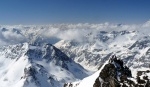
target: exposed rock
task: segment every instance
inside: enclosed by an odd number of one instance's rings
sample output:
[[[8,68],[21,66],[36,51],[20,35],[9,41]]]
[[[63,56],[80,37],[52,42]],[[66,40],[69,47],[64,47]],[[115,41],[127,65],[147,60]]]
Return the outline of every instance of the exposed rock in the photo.
[[[133,78],[131,74],[131,70],[128,67],[124,65],[122,60],[118,59],[116,56],[112,56],[112,58],[110,59],[108,64],[106,64],[100,73],[98,78],[96,80],[93,86],[94,87],[150,87],[150,80],[147,75],[149,72],[150,74],[150,71],[138,71],[137,74],[137,78]],[[135,79],[136,81],[136,82],[132,80]]]

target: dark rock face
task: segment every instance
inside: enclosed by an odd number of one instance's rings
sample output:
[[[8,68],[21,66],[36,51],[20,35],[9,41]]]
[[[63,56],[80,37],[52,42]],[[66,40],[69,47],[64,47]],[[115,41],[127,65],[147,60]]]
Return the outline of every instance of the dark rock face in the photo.
[[[28,67],[30,68],[25,68],[24,71],[25,75],[24,78],[30,76],[34,76],[36,74],[36,70],[32,67]]]
[[[71,83],[65,83],[63,87],[76,87],[80,84],[78,83],[74,85]]]
[[[150,87],[150,82],[148,78],[147,74],[150,73],[150,71],[138,71],[137,76],[137,78],[133,78],[131,72],[131,71],[128,67],[123,65],[123,61],[119,59],[118,60],[116,56],[112,56],[112,58],[110,59],[108,64],[106,64],[100,73],[98,78],[96,80],[93,86],[94,87]],[[132,80],[135,79],[135,81]]]
[[[124,66],[123,65],[123,61],[116,58],[116,56],[112,56],[112,58],[110,59],[108,64],[106,64],[100,73],[99,77],[97,78],[95,82],[94,87],[119,87],[121,86],[120,82],[124,82],[127,78],[127,77],[131,77],[131,72],[128,67]]]
[[[147,75],[148,73],[149,75],[150,71],[148,70],[146,71],[138,71],[137,74],[137,78],[138,86],[141,87],[150,87],[150,80]]]

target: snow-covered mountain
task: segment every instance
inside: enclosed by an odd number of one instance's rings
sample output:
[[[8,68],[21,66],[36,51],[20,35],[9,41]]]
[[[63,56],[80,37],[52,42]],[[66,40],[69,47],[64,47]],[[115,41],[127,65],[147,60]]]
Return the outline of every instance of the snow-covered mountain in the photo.
[[[150,25],[150,21],[143,24],[135,24],[131,25],[119,24],[101,23],[103,24],[87,24],[89,23],[81,24],[63,24],[41,25],[23,25],[5,26],[7,25],[0,26],[0,46],[2,46],[0,50],[1,57],[0,62],[2,65],[0,68],[0,83],[2,83],[4,87],[10,85],[16,87],[15,84],[24,85],[28,83],[32,85],[37,84],[41,84],[42,87],[46,85],[43,84],[49,85],[53,87],[59,87],[63,85],[63,83],[75,81],[79,82],[78,79],[81,79],[88,75],[87,71],[82,68],[83,67],[88,70],[93,71],[97,71],[109,58],[112,54],[116,54],[121,60],[122,58],[124,62],[133,72],[137,72],[138,69],[143,69],[141,70],[149,69],[150,65],[149,54],[150,56],[150,29],[149,31]],[[61,58],[60,54],[66,55],[69,57]],[[56,51],[58,47],[62,51]],[[12,79],[8,80],[8,77],[12,77]],[[54,45],[46,44],[43,43],[50,43]],[[54,79],[46,81],[50,78],[49,77]],[[39,79],[34,81],[33,78]],[[16,75],[19,75],[18,78],[16,78]],[[30,44],[23,44],[25,43],[32,43]],[[10,67],[17,67],[15,69]],[[21,64],[25,64],[22,67]],[[43,72],[47,74],[42,74]],[[42,81],[46,82],[45,84]],[[49,58],[46,57],[49,56]]]
[[[71,83],[67,83],[63,86],[66,87],[149,87],[150,85],[150,70],[141,71],[137,71],[137,72],[133,74],[137,76],[135,77],[133,77],[131,72],[132,72],[128,67],[124,65],[122,60],[118,59],[116,56],[112,56],[112,58],[111,58],[104,63],[97,72],[90,76],[85,78],[82,80],[77,82]]]
[[[149,58],[150,44],[150,39],[149,32],[147,33],[143,33],[139,31],[129,31],[126,30],[122,31],[113,31],[109,32],[103,31],[99,31],[96,35],[91,33],[86,36],[84,40],[87,40],[84,42],[79,42],[74,40],[70,41],[62,40],[55,44],[55,46],[62,50],[65,53],[76,62],[80,64],[85,68],[91,70],[97,70],[99,67],[101,65],[108,59],[110,55],[115,54],[121,58],[122,59],[124,59],[125,64],[131,68],[140,68],[144,67],[145,68],[149,68],[149,62],[150,64]],[[92,41],[89,41],[89,39],[93,36]]]
[[[127,52],[123,50],[125,50],[140,38],[144,35],[137,30],[139,30],[138,25],[136,26],[132,25],[112,24],[105,23],[103,24],[63,24],[57,25],[37,26],[33,26],[35,25],[29,26],[25,26],[20,25],[16,26],[1,26],[0,37],[0,45],[5,45],[21,43],[26,42],[35,43],[33,44],[37,43],[37,45],[47,42],[47,43],[51,43],[55,44],[56,47],[60,49],[76,62],[82,65],[84,68],[92,70],[97,70],[102,60],[102,62],[106,60],[107,56],[110,56],[113,52],[115,53],[120,51],[123,52]],[[133,29],[137,27],[136,31]],[[140,27],[143,29],[142,25]],[[127,42],[122,42],[125,40]]]
[[[58,49],[52,45],[50,44],[37,45],[25,43],[21,44],[5,46],[2,46],[0,49],[0,87],[45,87],[62,87],[64,83],[69,82],[76,81],[85,77],[88,76],[88,72],[78,64],[77,64],[73,61],[71,59]]]

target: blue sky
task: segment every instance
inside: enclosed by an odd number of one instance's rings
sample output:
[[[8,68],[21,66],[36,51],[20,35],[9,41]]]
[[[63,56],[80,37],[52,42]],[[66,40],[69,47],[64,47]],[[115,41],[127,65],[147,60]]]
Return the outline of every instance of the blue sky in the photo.
[[[142,23],[148,21],[150,18],[150,0],[0,0],[0,24],[46,24],[65,23],[100,23],[104,22],[119,23]]]

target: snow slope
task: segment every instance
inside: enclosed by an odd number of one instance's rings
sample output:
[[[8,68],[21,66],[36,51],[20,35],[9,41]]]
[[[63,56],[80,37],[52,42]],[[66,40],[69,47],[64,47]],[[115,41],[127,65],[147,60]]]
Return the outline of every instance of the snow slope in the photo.
[[[77,87],[93,87],[94,84],[96,79],[99,75],[99,74],[106,64],[108,64],[108,59],[102,66],[100,69],[100,70],[97,71],[97,72],[90,76],[83,79]],[[88,82],[88,83],[87,84],[87,82]]]
[[[25,43],[21,44],[5,46],[0,48],[0,65],[1,63],[0,70],[0,83],[1,83],[0,87],[45,87],[61,87],[67,82],[78,81],[76,80],[82,79],[87,76],[88,76],[89,73],[83,68],[78,64],[77,64],[69,58],[63,53],[58,49],[50,44],[46,44],[40,45],[39,46],[32,44]]]

